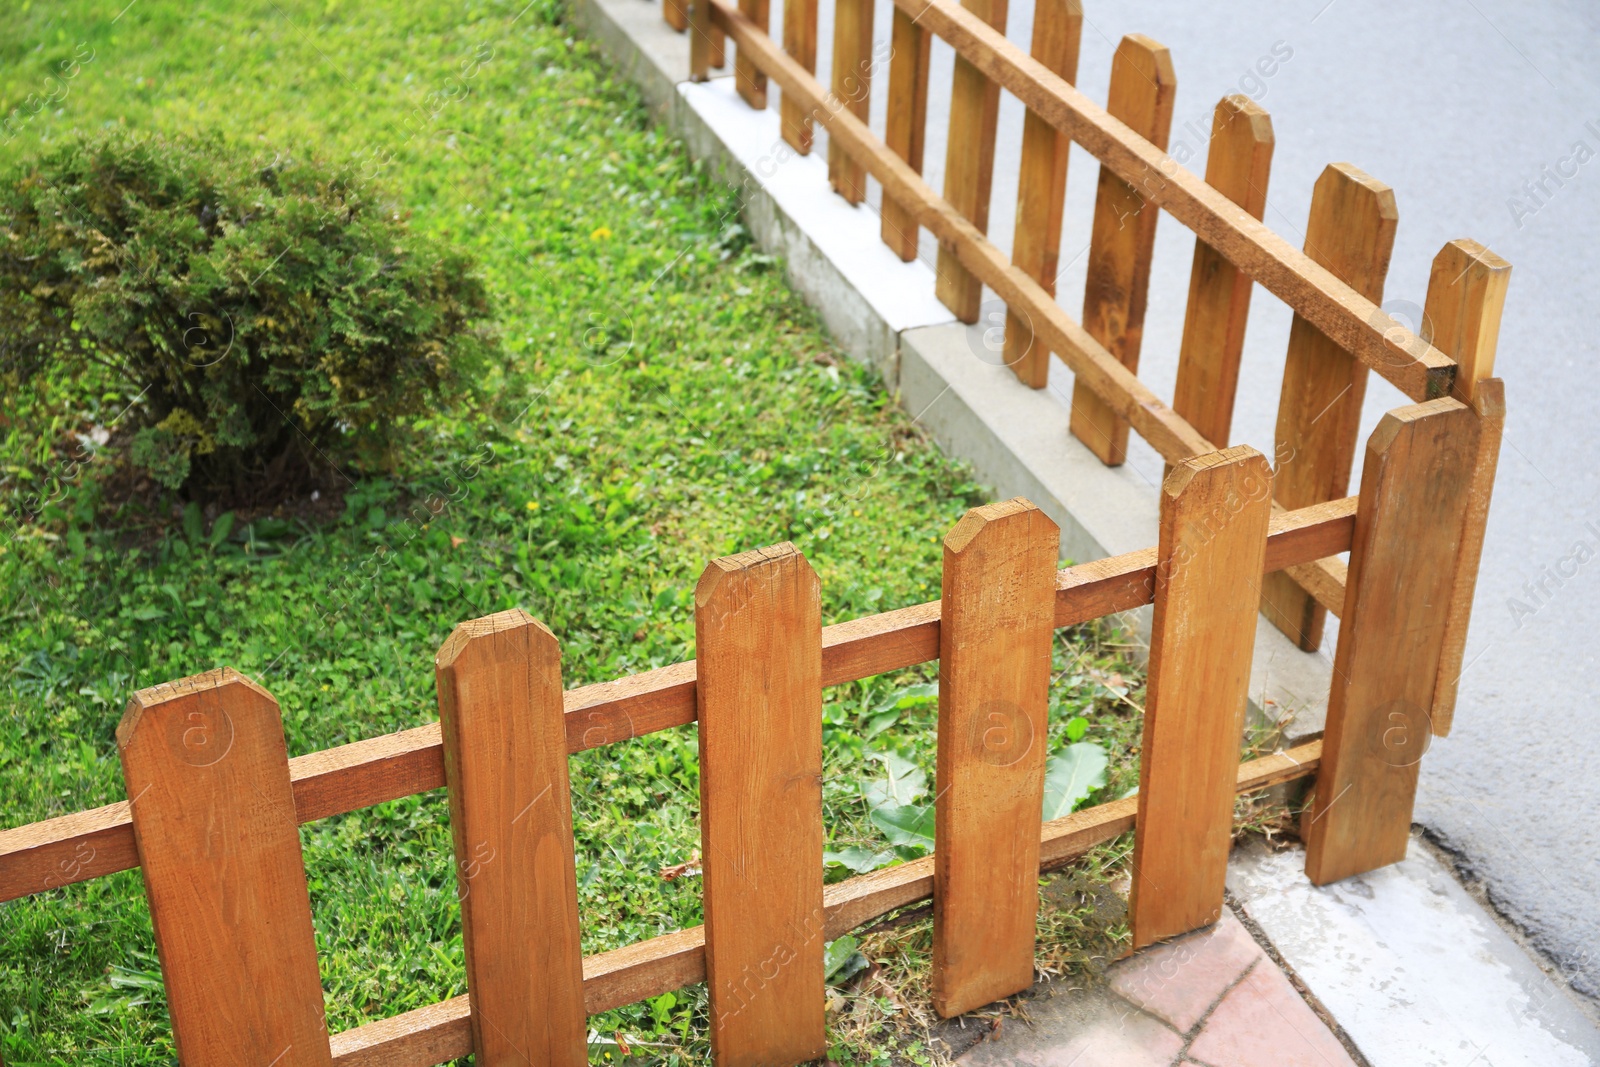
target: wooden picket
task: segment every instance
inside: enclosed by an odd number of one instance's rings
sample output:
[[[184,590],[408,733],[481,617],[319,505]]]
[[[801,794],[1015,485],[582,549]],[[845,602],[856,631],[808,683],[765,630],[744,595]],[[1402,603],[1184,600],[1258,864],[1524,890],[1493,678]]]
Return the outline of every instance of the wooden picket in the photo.
[[[588,1063],[578,907],[559,646],[553,634],[522,611],[509,611],[458,626],[440,649],[436,661],[436,680],[456,864],[474,1048],[478,1063],[580,1065]]]
[[[263,1061],[296,1067],[331,1064],[310,906],[279,708],[268,692],[227,668],[136,692],[117,730],[117,740],[178,1056],[184,1064],[238,1063],[240,1049],[249,1049]]]
[[[981,234],[987,232],[998,122],[999,88],[965,56],[958,54],[954,64],[945,172],[945,200]],[[984,285],[952,246],[941,242],[937,258],[935,294],[963,323],[977,322]],[[962,0],[963,6],[989,26],[1004,33],[1009,0]]]
[[[735,89],[750,107],[759,110],[766,108],[767,76],[744,50],[736,52],[734,68]],[[768,31],[770,0],[739,0],[740,13],[764,34]]]
[[[691,0],[687,15],[689,43],[689,73],[692,81],[703,82],[709,78],[711,68],[723,66],[723,59],[715,42],[722,36],[720,30],[713,26],[710,6],[702,0]]]
[[[721,1067],[761,1067],[806,1061],[826,1053],[822,992],[824,941],[821,775],[822,689],[820,595],[816,574],[791,544],[714,560],[704,571],[695,593],[706,979],[710,997],[712,1050]]]
[[[1241,355],[1253,286],[1249,278],[1203,239],[1196,239],[1172,408],[1208,440],[1224,448],[1229,444]],[[1258,220],[1264,215],[1271,157],[1275,142],[1271,121],[1265,110],[1245,96],[1233,95],[1220,100],[1214,112],[1205,178],[1208,183]]]
[[[682,32],[687,29],[689,24],[689,14],[686,0],[663,0],[663,18],[672,29]]]
[[[1054,620],[1054,587],[1060,535],[1058,526],[1032,504],[1020,499],[971,510],[945,539],[941,613],[935,871],[932,991],[936,1012],[949,1018],[1031,986],[1038,896],[1039,842],[1035,832],[1042,804],[1048,737],[1048,700]]]
[[[1459,678],[1463,668],[1466,637],[1505,416],[1503,387],[1493,373],[1500,322],[1510,278],[1510,264],[1475,241],[1459,240],[1447,243],[1432,263],[1423,324],[1435,344],[1458,360],[1459,368],[1453,395],[1479,413],[1480,431],[1468,508],[1463,518],[1462,538],[1435,695],[1431,711],[1433,733],[1447,736],[1452,724]]]
[[[1271,470],[1263,456],[1243,446],[1184,461],[1165,482],[1161,498],[1160,536],[1141,755],[1140,795],[1130,900],[1133,942],[1136,949],[1215,922],[1221,913],[1232,826],[1233,786],[1242,738],[1271,503]]]
[[[1347,495],[1369,371],[1338,343],[1298,314],[1291,325],[1276,431],[1275,500],[1285,508],[1296,508]],[[1305,240],[1306,254],[1371,300],[1381,298],[1397,224],[1395,199],[1391,188],[1346,163],[1327,166],[1315,186]],[[1268,578],[1263,589],[1263,611],[1270,620],[1305,650],[1319,648],[1327,609],[1289,574]]]
[[[1041,285],[1042,290],[1053,296],[1056,290],[1070,139],[1030,109],[1024,120],[1012,262]],[[1083,17],[1080,0],[1038,0],[1035,5],[1031,55],[1067,83],[1076,82]],[[1022,382],[1037,390],[1048,385],[1050,350],[1036,340],[1030,319],[1008,306],[1003,343],[1003,359]]]
[[[1134,184],[1102,165],[1097,190],[1084,299],[1083,325],[1130,373],[1137,370],[1158,212],[1146,202],[1154,174]],[[1120,43],[1113,59],[1107,111],[1153,144],[1164,149],[1170,129],[1177,83],[1168,49],[1147,37],[1131,34]],[[1069,425],[1072,433],[1105,464],[1118,466],[1125,459],[1129,425],[1086,381],[1074,381]]]
[[[1447,614],[1439,608],[1449,603],[1472,482],[1478,421],[1473,410],[1451,397],[1389,412],[1375,430],[1367,448],[1352,547],[1346,608],[1337,648],[1324,737],[1325,771],[1319,775],[1315,801],[1305,825],[1307,875],[1319,886],[1405,858],[1420,763],[1432,733],[1429,715],[1445,638]]]
[[[875,0],[836,0],[832,60],[833,103],[865,122],[869,112],[872,75],[872,36]],[[833,189],[852,204],[862,203],[867,193],[867,171],[849,154],[830,140],[829,155],[829,176]]]
[[[900,157],[915,174],[922,171],[925,140],[929,68],[932,35],[924,30],[909,13],[896,7],[892,17],[892,43],[885,137],[886,147]],[[881,239],[904,261],[909,262],[918,256],[919,226],[914,209],[885,189],[881,213]]]
[[[785,0],[783,15],[784,46],[787,53],[808,72],[815,72],[817,55],[818,13],[816,0]],[[805,155],[811,151],[814,131],[810,116],[798,101],[785,94],[780,101],[781,132],[784,140],[800,154]]]

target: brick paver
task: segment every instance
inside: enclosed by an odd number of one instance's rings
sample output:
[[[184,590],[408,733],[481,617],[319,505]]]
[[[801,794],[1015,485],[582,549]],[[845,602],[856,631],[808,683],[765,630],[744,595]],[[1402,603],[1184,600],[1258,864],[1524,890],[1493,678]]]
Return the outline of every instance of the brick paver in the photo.
[[[1111,989],[1125,999],[1171,1025],[1181,1033],[1188,1033],[1231,985],[1265,954],[1238,920],[1226,911],[1220,921],[1208,929],[1178,940],[1150,948],[1111,968]]]
[[[1282,971],[1265,959],[1223,997],[1189,1047],[1190,1057],[1212,1067],[1355,1067],[1348,1053],[1295,990]]]
[[[1350,1055],[1231,912],[1226,912],[1215,926],[1143,951],[1110,967],[1107,987],[1070,989],[1026,1003],[1028,1022],[1012,1019],[996,1036],[959,1057],[963,1067],[997,1067],[1006,1063],[1030,1067],[1355,1067]]]

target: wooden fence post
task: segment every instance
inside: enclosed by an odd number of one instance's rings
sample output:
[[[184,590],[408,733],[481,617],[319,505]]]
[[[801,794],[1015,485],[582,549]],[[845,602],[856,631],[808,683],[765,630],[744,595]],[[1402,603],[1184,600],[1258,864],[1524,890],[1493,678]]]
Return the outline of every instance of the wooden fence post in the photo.
[[[530,1063],[580,1067],[588,1062],[579,922],[559,643],[547,628],[518,609],[460,624],[443,644],[436,657],[436,681],[457,873],[475,1062],[491,1066]]]
[[[712,65],[712,53],[713,29],[710,16],[711,6],[709,0],[688,0],[688,24],[690,59],[690,81],[703,82],[709,79],[709,70]]]
[[[266,691],[228,667],[135,693],[116,732],[178,1057],[184,1065],[238,1063],[243,1051],[280,1067],[332,1064],[311,914],[287,756],[278,705]]]
[[[981,232],[987,232],[999,103],[999,86],[958,53],[954,66],[943,198]],[[962,323],[977,322],[982,298],[982,282],[963,265],[954,246],[941,241],[936,264],[936,295]],[[961,5],[998,31],[1005,32],[1008,0],[963,0]]]
[[[1292,322],[1277,420],[1274,492],[1278,504],[1292,510],[1343,497],[1348,491],[1368,373],[1367,368],[1297,313]],[[1305,239],[1305,254],[1370,300],[1380,302],[1397,224],[1397,209],[1391,188],[1348,164],[1330,164],[1316,182]],[[1262,608],[1272,622],[1304,650],[1319,648],[1327,611],[1290,574],[1278,572],[1264,579]]]
[[[696,82],[708,81],[710,69],[725,67],[725,33],[711,21],[711,0],[688,0],[688,12],[690,43],[690,80]]]
[[[1092,227],[1082,326],[1130,371],[1137,370],[1158,210],[1148,206],[1140,190],[1101,165]],[[1177,82],[1168,49],[1147,37],[1135,34],[1124,37],[1114,56],[1106,111],[1162,150],[1167,147]],[[1107,465],[1118,465],[1125,461],[1129,424],[1081,380],[1075,380],[1071,404],[1070,431]]]
[[[1492,377],[1500,323],[1512,265],[1474,240],[1458,240],[1447,243],[1433,261],[1423,318],[1432,344],[1458,362],[1453,396],[1472,407],[1480,416],[1480,436],[1449,611],[1449,616],[1432,711],[1432,729],[1437,736],[1447,736],[1452,725],[1483,542],[1504,423],[1503,383]]]
[[[886,146],[902,158],[918,174],[922,172],[926,125],[929,61],[932,36],[904,11],[895,7],[892,22],[892,55],[890,65],[885,137]],[[918,251],[919,227],[915,211],[885,192],[882,203],[881,238],[905,263],[915,259]]]
[[[831,85],[834,104],[865,122],[869,118],[872,68],[872,38],[874,15],[874,0],[836,0]],[[868,175],[864,166],[850,157],[834,138],[829,138],[829,184],[852,205],[865,201]]]
[[[785,0],[783,16],[784,49],[806,72],[814,74],[816,68],[818,21],[817,0]],[[792,94],[784,93],[780,101],[780,115],[781,133],[785,141],[801,155],[810,154],[813,141],[813,126],[809,112]]]
[[[1163,487],[1130,907],[1135,949],[1208,925],[1220,918],[1232,831],[1232,818],[1271,506],[1271,469],[1264,456],[1252,448],[1241,446],[1189,459],[1176,466]]]
[[[1345,611],[1342,616],[1313,808],[1303,819],[1307,877],[1321,885],[1398,861],[1406,855],[1420,760],[1429,740],[1428,712],[1433,701],[1463,525],[1470,497],[1479,426],[1478,415],[1454,398],[1442,398],[1388,412],[1368,442],[1351,550]]]
[[[751,108],[761,110],[767,106],[767,78],[742,48],[735,53],[735,89]],[[770,0],[738,0],[739,11],[764,35],[769,31]]]
[[[814,571],[791,543],[714,560],[704,571],[696,588],[696,631],[706,969],[712,1019],[711,1047],[718,1067],[762,1067],[803,1062],[823,1055],[827,1048],[824,1024],[823,830],[821,808],[821,640],[819,584]]]
[[[1253,285],[1252,280],[1203,240],[1196,237],[1187,307],[1172,407],[1204,437],[1221,448],[1228,445],[1240,363]],[[1224,97],[1215,108],[1206,166],[1206,181],[1259,221],[1264,213],[1274,136],[1269,114],[1244,95]]]
[[[1038,898],[1040,812],[1043,800],[1056,574],[1060,540],[1059,527],[1033,504],[1021,498],[970,510],[945,539],[940,636],[940,676],[935,823],[933,998],[938,1015],[949,1018],[1026,989],[1032,984]]]
[[[688,28],[689,22],[689,13],[686,4],[686,0],[663,0],[663,19],[675,31],[682,32]]]
[[[1070,139],[1029,108],[1024,123],[1012,261],[1053,296],[1056,288]],[[1036,0],[1031,56],[1069,83],[1076,82],[1083,15],[1080,0]],[[1008,307],[1004,336],[1003,360],[1024,383],[1035,389],[1046,387],[1050,365],[1050,350],[1035,338],[1031,322]]]

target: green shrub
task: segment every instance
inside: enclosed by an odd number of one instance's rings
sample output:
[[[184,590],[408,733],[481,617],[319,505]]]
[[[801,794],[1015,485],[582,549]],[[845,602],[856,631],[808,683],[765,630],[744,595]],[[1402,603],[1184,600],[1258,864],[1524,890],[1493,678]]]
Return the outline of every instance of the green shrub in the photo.
[[[70,375],[101,368],[140,397],[126,418],[135,432],[119,434],[130,460],[164,485],[198,496],[240,494],[342,454],[387,452],[397,424],[458,397],[498,352],[485,286],[467,257],[439,248],[409,231],[401,213],[351,169],[284,157],[256,158],[214,136],[193,141],[112,134],[64,146],[0,179],[0,324],[11,343],[0,347],[0,382],[9,392],[44,374]]]

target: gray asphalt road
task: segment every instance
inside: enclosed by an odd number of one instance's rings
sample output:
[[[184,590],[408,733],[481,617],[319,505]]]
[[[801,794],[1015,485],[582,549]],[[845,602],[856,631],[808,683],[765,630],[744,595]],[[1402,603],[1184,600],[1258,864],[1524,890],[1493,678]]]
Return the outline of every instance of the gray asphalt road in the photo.
[[[1395,187],[1401,220],[1385,299],[1401,312],[1423,303],[1430,260],[1447,239],[1476,237],[1515,265],[1497,365],[1507,384],[1509,415],[1454,734],[1435,744],[1425,763],[1418,816],[1484,878],[1497,905],[1567,969],[1580,990],[1600,995],[1600,915],[1595,892],[1600,874],[1600,680],[1590,639],[1600,631],[1600,485],[1593,291],[1600,268],[1600,7],[1584,0],[1292,0],[1257,0],[1199,5],[1181,0],[1087,0],[1079,86],[1103,102],[1114,45],[1125,33],[1144,32],[1172,48],[1179,83],[1173,142],[1189,141],[1192,169],[1203,174],[1205,147],[1186,127],[1207,131],[1213,105],[1225,93],[1245,91],[1272,113],[1277,141],[1266,222],[1298,245],[1316,177],[1329,161],[1352,162]],[[1234,439],[1270,453],[1290,313],[1258,288],[1244,359]],[[1194,239],[1180,225],[1163,218],[1158,233],[1141,377],[1170,398]],[[1070,171],[1059,300],[1074,315],[1081,309],[1086,242],[1097,164],[1075,149]],[[1022,107],[1007,96],[1003,106],[991,235],[1010,249]],[[937,189],[942,181],[952,56],[935,44],[926,174]],[[1404,397],[1374,377],[1363,413],[1366,430]],[[1007,33],[1025,48],[1031,32],[1032,0],[1013,0]],[[1154,485],[1162,472],[1158,456],[1136,439],[1128,462]],[[1256,62],[1276,49],[1292,54],[1263,79]],[[889,3],[878,3],[878,38],[887,41]],[[826,82],[831,25],[819,33]],[[875,91],[873,124],[882,131],[884,99]]]

